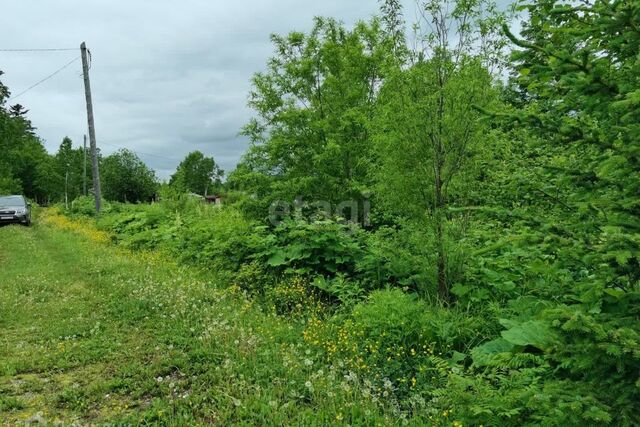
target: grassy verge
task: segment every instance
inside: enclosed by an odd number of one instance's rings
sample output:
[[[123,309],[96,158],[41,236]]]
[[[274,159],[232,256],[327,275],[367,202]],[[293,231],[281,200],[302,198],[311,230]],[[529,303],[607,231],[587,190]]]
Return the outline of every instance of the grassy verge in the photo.
[[[399,415],[379,404],[355,376],[344,377],[337,366],[322,365],[318,356],[303,343],[304,321],[287,320],[263,312],[234,288],[218,289],[215,276],[179,266],[157,255],[124,251],[107,243],[105,237],[87,224],[72,222],[45,210],[32,228],[9,226],[0,229],[0,363],[0,420],[11,426],[36,421],[75,423],[121,422],[136,425],[239,425],[386,425],[400,423]]]

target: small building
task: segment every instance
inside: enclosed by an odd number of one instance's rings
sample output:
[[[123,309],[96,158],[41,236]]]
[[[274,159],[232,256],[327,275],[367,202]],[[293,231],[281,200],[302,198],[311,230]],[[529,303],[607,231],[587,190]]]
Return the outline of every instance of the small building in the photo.
[[[220,205],[222,204],[222,197],[219,195],[208,195],[204,197],[206,202],[207,203],[211,204]]]

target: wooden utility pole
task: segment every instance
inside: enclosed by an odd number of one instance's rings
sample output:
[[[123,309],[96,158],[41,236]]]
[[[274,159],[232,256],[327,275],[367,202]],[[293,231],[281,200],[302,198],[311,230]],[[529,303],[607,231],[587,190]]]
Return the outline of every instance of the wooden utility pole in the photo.
[[[68,162],[66,166],[65,181],[65,210],[68,210],[68,184],[69,168],[69,164]]]
[[[83,162],[83,195],[86,196],[87,194],[87,181],[86,177],[87,171],[87,137],[85,133],[84,137],[83,150],[83,157],[84,155]]]
[[[87,116],[89,133],[90,145],[92,157],[93,185],[95,196],[96,213],[100,214],[101,206],[101,198],[100,177],[99,172],[94,121],[91,92],[88,70],[89,70],[86,45],[84,41],[80,45],[82,61],[83,73],[85,92],[87,111]]]

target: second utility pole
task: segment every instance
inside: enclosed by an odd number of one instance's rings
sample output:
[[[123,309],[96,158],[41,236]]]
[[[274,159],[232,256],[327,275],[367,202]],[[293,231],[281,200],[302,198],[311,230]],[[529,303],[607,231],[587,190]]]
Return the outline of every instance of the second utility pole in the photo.
[[[89,69],[87,55],[86,43],[82,42],[80,47],[81,51],[84,83],[86,102],[90,144],[92,157],[93,181],[93,185],[95,196],[96,213],[99,214],[101,209],[101,193],[96,141],[91,92],[88,70]]]

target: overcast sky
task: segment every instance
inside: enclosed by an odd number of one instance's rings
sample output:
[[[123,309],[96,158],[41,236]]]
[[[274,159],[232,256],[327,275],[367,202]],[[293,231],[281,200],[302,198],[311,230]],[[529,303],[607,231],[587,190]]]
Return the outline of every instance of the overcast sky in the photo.
[[[132,149],[164,179],[170,176],[181,159],[190,151],[199,150],[213,157],[227,171],[231,171],[248,145],[246,140],[237,134],[253,113],[246,105],[252,73],[263,69],[272,51],[269,34],[310,29],[314,16],[333,16],[349,25],[377,14],[378,0],[167,0],[143,1],[127,0],[61,1],[15,0],[4,4],[0,20],[0,49],[33,48],[73,48],[85,41],[92,54],[92,67],[90,71],[98,145],[106,155],[122,147]],[[20,103],[30,110],[29,116],[50,152],[55,152],[63,137],[68,136],[80,147],[86,127],[86,114],[80,63],[79,59],[55,76],[9,103]],[[79,50],[62,52],[0,52],[0,70],[4,71],[3,81],[15,96],[79,55]],[[409,21],[414,13],[413,0],[405,0]]]

